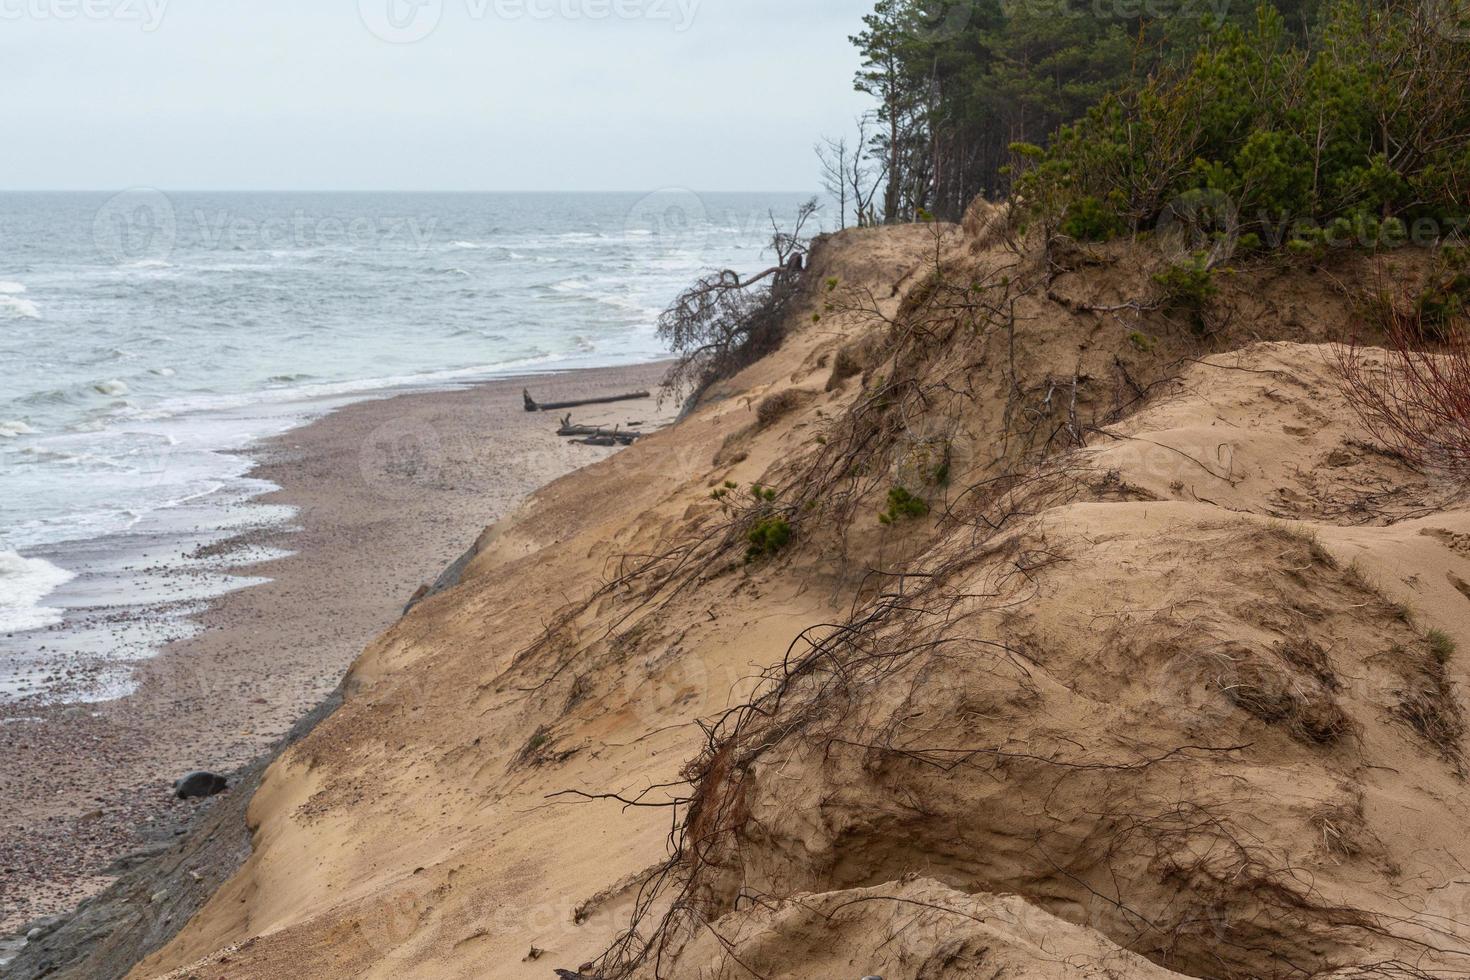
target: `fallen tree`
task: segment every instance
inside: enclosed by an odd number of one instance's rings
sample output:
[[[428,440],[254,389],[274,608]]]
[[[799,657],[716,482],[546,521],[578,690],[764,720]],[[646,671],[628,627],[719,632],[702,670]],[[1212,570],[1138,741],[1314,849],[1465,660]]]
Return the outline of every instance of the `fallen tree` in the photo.
[[[776,264],[749,277],[728,269],[705,274],[680,294],[658,319],[658,335],[678,358],[663,381],[664,393],[680,397],[687,393],[686,411],[696,405],[704,391],[712,384],[735,373],[779,347],[787,321],[786,312],[804,270],[810,243],[802,233],[819,208],[815,198],[800,206],[790,232],[781,230],[772,215],[773,234],[769,246],[775,255]]]

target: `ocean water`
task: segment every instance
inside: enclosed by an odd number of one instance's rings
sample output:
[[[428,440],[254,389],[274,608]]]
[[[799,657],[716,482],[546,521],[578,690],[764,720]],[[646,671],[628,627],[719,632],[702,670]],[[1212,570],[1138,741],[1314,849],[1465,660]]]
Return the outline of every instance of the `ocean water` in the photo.
[[[762,269],[771,213],[790,215],[803,198],[796,194],[702,194],[673,189],[649,194],[341,194],[169,193],[139,188],[119,194],[0,193],[0,635],[23,633],[56,625],[66,611],[48,600],[78,572],[55,559],[64,544],[121,538],[202,497],[258,493],[237,450],[336,404],[407,386],[439,386],[524,371],[647,361],[663,354],[654,329],[657,313],[697,272],[711,268]]]

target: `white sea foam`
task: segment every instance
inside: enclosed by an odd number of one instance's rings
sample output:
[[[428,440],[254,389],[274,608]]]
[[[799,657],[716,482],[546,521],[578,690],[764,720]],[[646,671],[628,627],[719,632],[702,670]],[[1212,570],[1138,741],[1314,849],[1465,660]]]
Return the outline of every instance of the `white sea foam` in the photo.
[[[62,611],[40,604],[50,593],[73,577],[71,573],[39,558],[26,558],[13,551],[0,551],[0,632],[20,632],[43,628],[61,621]]]
[[[21,319],[41,319],[40,308],[32,301],[11,293],[0,293],[0,318]]]
[[[107,396],[114,397],[128,394],[130,390],[127,384],[121,380],[113,379],[107,381],[99,382],[93,385],[93,389],[100,394]]]
[[[0,294],[13,295],[24,293],[27,291],[27,287],[19,282],[0,280]]]
[[[21,420],[0,420],[0,438],[14,438],[21,435],[33,434],[37,431]]]

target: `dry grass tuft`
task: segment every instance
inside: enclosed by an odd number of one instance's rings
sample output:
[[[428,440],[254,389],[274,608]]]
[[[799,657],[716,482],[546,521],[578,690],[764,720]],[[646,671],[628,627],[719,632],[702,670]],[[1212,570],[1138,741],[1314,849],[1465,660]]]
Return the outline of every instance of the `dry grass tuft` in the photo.
[[[848,379],[863,373],[874,365],[880,344],[873,337],[862,337],[841,347],[833,358],[832,372],[826,384],[826,390],[831,391],[835,389]]]
[[[1331,661],[1325,649],[1315,641],[1305,638],[1295,638],[1277,643],[1275,651],[1282,660],[1296,669],[1313,677],[1328,691],[1337,692],[1342,688],[1341,681],[1333,671]]]
[[[798,389],[786,389],[765,397],[757,407],[757,428],[762,430],[770,427],[812,399],[814,393]]]
[[[1310,823],[1321,837],[1323,846],[1329,854],[1341,859],[1355,858],[1363,853],[1363,848],[1359,840],[1365,821],[1361,798],[1350,804],[1328,804],[1318,809],[1310,818]]]
[[[1430,629],[1427,634],[1427,638],[1431,654],[1439,664],[1446,665],[1456,652],[1456,643],[1447,633],[1438,629]]]
[[[1443,759],[1459,767],[1463,760],[1461,744],[1465,731],[1464,715],[1442,668],[1437,671],[1433,671],[1412,689],[1398,692],[1399,701],[1393,710],[1395,716],[1410,727],[1423,739],[1434,747]]]
[[[1324,652],[1310,644],[1283,645],[1276,650],[1279,659],[1273,662],[1250,651],[1240,651],[1230,682],[1222,686],[1223,693],[1235,705],[1264,723],[1284,728],[1291,737],[1306,744],[1325,745],[1335,742],[1352,730],[1352,723],[1333,697],[1327,684],[1316,677],[1317,670],[1332,678]],[[1289,668],[1297,662],[1289,658],[1303,661],[1311,678],[1303,677]]]

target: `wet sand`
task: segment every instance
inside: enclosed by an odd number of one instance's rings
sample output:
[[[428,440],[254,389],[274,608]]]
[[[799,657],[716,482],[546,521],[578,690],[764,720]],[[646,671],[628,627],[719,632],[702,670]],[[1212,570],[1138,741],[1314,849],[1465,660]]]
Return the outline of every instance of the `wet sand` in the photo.
[[[332,691],[361,649],[399,616],[410,597],[464,552],[483,527],[501,518],[533,489],[615,450],[574,445],[555,436],[556,417],[523,411],[524,386],[543,402],[656,388],[663,366],[643,365],[489,382],[458,391],[410,393],[349,406],[251,449],[256,477],[282,488],[241,507],[241,531],[223,542],[202,530],[188,550],[184,576],[236,576],[256,583],[203,604],[189,603],[200,632],[164,647],[157,657],[124,667],[136,689],[127,696],[94,704],[57,704],[54,692],[120,669],[102,654],[112,634],[137,636],[139,627],[163,626],[171,608],[166,600],[150,610],[100,607],[86,633],[38,634],[28,649],[4,651],[47,682],[48,691],[0,703],[0,922],[0,935],[45,915],[65,912],[112,881],[121,858],[170,843],[208,802],[175,802],[169,786],[181,774],[199,768],[231,774],[259,755]],[[652,400],[576,410],[575,421],[607,425],[657,421]],[[189,539],[183,528],[119,559],[129,570],[146,570],[164,548],[175,561]],[[290,556],[220,571],[219,560],[241,554]],[[287,524],[278,523],[280,505],[296,509]]]

